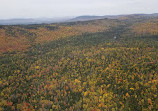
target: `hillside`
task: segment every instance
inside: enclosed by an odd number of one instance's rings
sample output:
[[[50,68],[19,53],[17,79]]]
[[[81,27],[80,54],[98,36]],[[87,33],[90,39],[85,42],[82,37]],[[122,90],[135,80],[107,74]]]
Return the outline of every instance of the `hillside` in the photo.
[[[85,33],[92,33],[101,32],[117,26],[117,21],[113,20],[95,20],[97,21],[87,22],[83,22],[79,23],[75,22],[71,23],[53,24],[43,25],[27,25],[19,26],[21,25],[7,26],[1,26],[0,31],[0,42],[1,40],[0,49],[0,53],[7,51],[11,51],[22,50],[26,49],[32,45],[33,44],[43,43],[46,42],[56,40],[63,38],[72,36],[81,35]]]
[[[131,16],[126,16],[113,19],[104,19],[85,21],[70,22],[54,24],[28,25],[24,25],[0,26],[0,104],[0,111],[29,111],[42,110],[59,111],[63,110],[70,111],[119,111],[158,111],[158,100],[157,96],[158,92],[158,33],[157,31],[158,27],[158,20],[157,16],[150,17],[133,15]]]

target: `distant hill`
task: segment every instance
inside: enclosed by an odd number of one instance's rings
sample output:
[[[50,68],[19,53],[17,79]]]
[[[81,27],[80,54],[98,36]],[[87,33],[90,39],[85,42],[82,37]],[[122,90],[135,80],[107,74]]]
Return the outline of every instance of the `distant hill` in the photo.
[[[108,18],[109,19],[115,19],[124,18],[122,17],[131,18],[129,17],[133,18],[138,17],[136,18],[140,17],[138,18],[143,17],[147,17],[151,18],[154,17],[158,17],[158,13],[153,13],[155,14],[136,14],[122,15],[112,15],[98,16],[87,16],[89,15],[85,16],[79,16],[75,18],[68,20],[67,22],[83,21],[87,21],[91,20],[102,19]]]
[[[97,16],[92,16],[88,15],[84,16],[79,16],[74,18],[70,17],[64,18],[34,18],[36,19],[32,18],[24,19],[23,18],[19,19],[0,19],[0,25],[13,25],[28,24],[48,24],[52,23],[67,22],[85,21],[93,20],[102,19],[108,18],[109,19],[125,19],[140,18],[153,18],[158,17],[158,13],[153,13],[155,14],[137,14],[121,15],[113,15]]]
[[[104,19],[106,17],[104,16],[90,16],[86,15],[88,16],[79,16],[75,18],[68,20],[68,22],[81,21],[86,21],[98,19]]]
[[[99,16],[90,16],[86,15],[88,16],[79,16],[75,18],[69,20],[66,22],[70,22],[81,21],[86,21],[100,19],[106,19],[104,18],[113,19],[117,19],[123,16],[127,16],[125,15],[113,15]]]
[[[1,19],[0,21],[0,25],[13,25],[28,24],[43,24],[43,23],[47,24],[61,22],[66,22],[64,21],[71,19],[69,18],[38,18],[34,19],[32,18],[25,19],[21,18],[23,19]]]

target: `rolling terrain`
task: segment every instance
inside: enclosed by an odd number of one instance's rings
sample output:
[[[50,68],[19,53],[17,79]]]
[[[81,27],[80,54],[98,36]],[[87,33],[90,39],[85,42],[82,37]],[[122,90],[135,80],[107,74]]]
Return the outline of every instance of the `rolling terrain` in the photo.
[[[1,25],[0,28],[0,111],[35,111],[41,110],[60,111],[64,110],[69,111],[140,111],[158,111],[158,96],[157,98],[158,90],[158,16],[128,15],[112,19],[108,18],[85,21],[81,21],[49,24],[27,25]]]

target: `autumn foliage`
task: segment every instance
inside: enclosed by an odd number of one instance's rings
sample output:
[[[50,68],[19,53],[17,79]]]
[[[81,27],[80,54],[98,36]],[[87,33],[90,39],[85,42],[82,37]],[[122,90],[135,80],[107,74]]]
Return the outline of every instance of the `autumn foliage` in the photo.
[[[17,111],[34,111],[39,110],[60,111],[64,110],[69,111],[120,111],[157,111],[158,109],[158,55],[158,39],[157,35],[138,35],[130,36],[132,31],[127,30],[128,25],[126,21],[110,20],[104,19],[106,20],[100,20],[84,22],[70,23],[60,24],[40,25],[16,26],[5,26],[1,29],[0,38],[3,44],[0,50],[3,52],[0,56],[0,110]],[[125,37],[129,33],[129,35]]]

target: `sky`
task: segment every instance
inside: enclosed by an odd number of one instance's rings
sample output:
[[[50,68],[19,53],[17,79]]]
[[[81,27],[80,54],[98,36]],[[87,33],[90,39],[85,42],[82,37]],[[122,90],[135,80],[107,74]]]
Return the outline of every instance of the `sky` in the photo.
[[[20,18],[46,18],[65,17],[72,17],[84,15],[98,15],[102,16],[103,15],[112,15],[127,14],[144,13],[148,14],[153,13],[158,13],[158,0],[0,0],[0,19]]]

